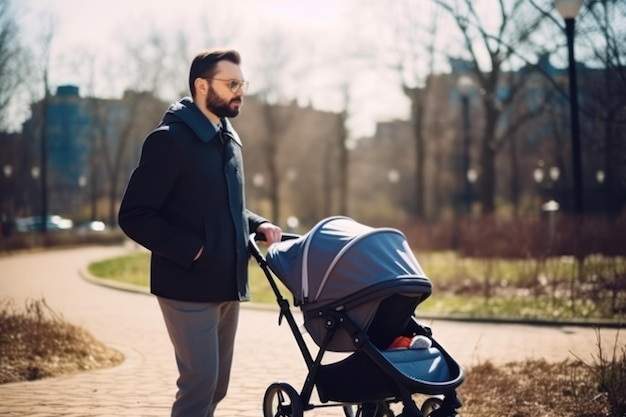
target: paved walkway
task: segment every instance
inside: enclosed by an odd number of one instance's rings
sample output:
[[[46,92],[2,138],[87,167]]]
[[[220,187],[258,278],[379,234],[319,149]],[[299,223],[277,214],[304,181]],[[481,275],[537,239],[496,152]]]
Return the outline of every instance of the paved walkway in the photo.
[[[54,310],[62,313],[65,319],[88,330],[97,338],[124,353],[126,359],[122,365],[109,369],[88,372],[72,376],[21,383],[0,385],[0,416],[60,417],[97,416],[107,417],[128,416],[145,417],[168,416],[175,389],[176,374],[173,353],[155,300],[152,296],[116,290],[92,284],[81,278],[79,272],[88,262],[127,253],[128,247],[86,247],[73,249],[21,254],[0,258],[0,297],[10,296],[19,303],[23,300],[44,298]],[[286,324],[278,327],[278,308],[258,308],[248,305],[242,311],[237,341],[231,387],[228,397],[218,408],[218,416],[262,416],[261,406],[265,390],[271,382],[286,381],[300,391],[307,371],[292,334]],[[578,357],[588,359],[596,352],[596,336],[593,329],[573,326],[555,327],[439,321],[425,323],[431,326],[438,341],[465,367],[488,361],[499,363],[537,358],[556,361]],[[322,408],[305,412],[305,416],[343,416],[339,408]],[[602,329],[602,339],[613,344],[617,330]],[[626,344],[626,334],[619,334],[621,345]],[[300,322],[300,313],[294,312]]]

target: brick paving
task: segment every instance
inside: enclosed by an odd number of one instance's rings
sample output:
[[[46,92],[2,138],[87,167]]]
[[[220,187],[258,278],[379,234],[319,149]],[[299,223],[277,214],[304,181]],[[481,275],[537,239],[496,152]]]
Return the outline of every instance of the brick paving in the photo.
[[[65,319],[90,331],[97,338],[125,354],[125,361],[117,367],[69,376],[35,381],[0,385],[0,416],[58,417],[119,416],[151,417],[167,416],[175,391],[176,370],[172,350],[154,296],[95,285],[81,277],[81,271],[92,261],[124,254],[133,249],[131,245],[115,247],[89,247],[16,254],[0,258],[0,297],[12,297],[18,304],[26,299],[45,299],[51,308],[62,314]],[[217,411],[218,416],[262,416],[261,406],[265,390],[270,383],[280,381],[288,382],[300,391],[306,375],[306,368],[300,352],[287,325],[278,326],[278,310],[276,306],[262,307],[245,304],[241,313],[230,392]],[[551,361],[579,358],[588,359],[597,352],[595,330],[589,327],[569,326],[546,326],[425,320],[432,328],[436,338],[465,368],[487,361],[503,364],[507,362],[541,358]],[[602,340],[612,344],[617,334],[621,345],[626,344],[626,335],[614,329],[601,329]],[[305,416],[343,416],[341,408],[319,408],[305,412]],[[294,310],[295,317],[301,322],[299,312]],[[316,347],[311,345],[312,352],[317,353]]]

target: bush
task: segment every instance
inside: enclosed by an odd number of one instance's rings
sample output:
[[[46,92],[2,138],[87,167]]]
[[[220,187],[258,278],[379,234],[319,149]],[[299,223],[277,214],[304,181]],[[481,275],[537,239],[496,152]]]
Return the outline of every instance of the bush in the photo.
[[[557,363],[549,363],[542,360],[530,360],[532,361],[510,363],[503,366],[496,366],[489,362],[471,368],[467,373],[465,381],[458,391],[464,405],[459,411],[463,417],[503,416],[520,417],[624,417],[610,410],[609,402],[605,396],[598,395],[596,383],[594,376],[595,369],[587,366],[580,361],[565,361]]]
[[[613,348],[609,350],[609,355],[605,350],[601,338],[600,332],[596,330],[598,353],[593,358],[593,363],[588,366],[593,375],[593,380],[597,382],[597,389],[606,400],[610,411],[610,416],[622,417],[626,416],[626,347],[618,348],[617,337],[620,335],[618,331]]]
[[[18,310],[11,299],[5,299],[0,305],[0,355],[2,362],[0,369],[0,383],[27,381],[70,374],[78,372],[115,366],[123,360],[123,354],[109,348],[83,329],[65,322],[61,316],[53,311],[44,300],[27,300],[23,310]]]

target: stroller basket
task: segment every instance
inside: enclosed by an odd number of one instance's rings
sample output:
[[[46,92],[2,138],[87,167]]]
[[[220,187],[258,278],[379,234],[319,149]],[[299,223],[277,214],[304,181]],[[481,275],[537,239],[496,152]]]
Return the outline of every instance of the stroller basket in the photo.
[[[318,391],[321,401],[361,402],[392,397],[398,393],[398,380],[409,392],[432,395],[436,395],[452,391],[462,383],[462,375],[460,369],[443,349],[439,346],[420,350],[407,349],[389,350],[380,352],[387,362],[386,366],[394,368],[398,372],[393,377],[380,366],[373,361],[364,351],[358,351],[339,362],[321,366],[317,377],[317,383]]]
[[[431,338],[432,347],[421,349],[387,349],[398,335],[414,336],[419,335],[431,336],[430,330],[423,327],[416,322],[412,314],[419,302],[412,294],[406,295],[397,293],[390,295],[381,301],[366,332],[360,332],[344,311],[339,310],[345,322],[333,333],[333,339],[341,335],[352,335],[351,342],[356,351],[341,361],[321,366],[316,377],[319,396],[322,401],[362,402],[368,399],[383,399],[397,394],[399,383],[409,392],[435,395],[452,391],[463,382],[463,378],[461,368],[437,341]],[[338,311],[331,306],[305,313],[305,322],[308,315],[317,316],[327,322],[335,317]],[[361,343],[355,342],[355,338],[364,338]],[[321,346],[325,348],[324,341]]]

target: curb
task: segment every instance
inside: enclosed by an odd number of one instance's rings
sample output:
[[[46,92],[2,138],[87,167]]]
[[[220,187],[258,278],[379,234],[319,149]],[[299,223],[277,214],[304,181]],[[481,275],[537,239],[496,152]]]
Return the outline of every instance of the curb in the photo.
[[[147,295],[151,295],[149,288],[143,286],[115,281],[114,280],[97,277],[91,274],[87,269],[87,267],[83,267],[78,271],[80,276],[86,281],[101,286],[124,291],[143,294]]]
[[[560,320],[551,320],[536,318],[504,318],[492,317],[470,316],[462,316],[448,315],[446,316],[427,313],[419,316],[421,319],[432,320],[484,323],[501,324],[505,324],[509,325],[514,324],[553,327],[590,327],[601,328],[626,329],[626,323],[607,320],[588,320],[582,319]]]
[[[148,287],[133,284],[120,282],[109,279],[93,276],[85,266],[78,271],[81,278],[90,283],[112,289],[153,296]],[[241,303],[241,308],[249,308],[263,310],[272,310],[279,311],[279,307],[278,305],[247,301]]]

